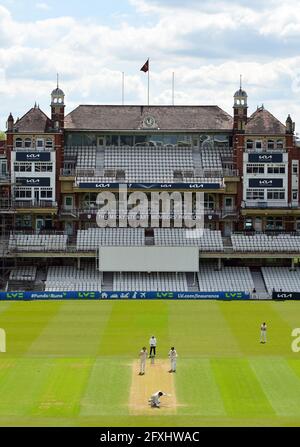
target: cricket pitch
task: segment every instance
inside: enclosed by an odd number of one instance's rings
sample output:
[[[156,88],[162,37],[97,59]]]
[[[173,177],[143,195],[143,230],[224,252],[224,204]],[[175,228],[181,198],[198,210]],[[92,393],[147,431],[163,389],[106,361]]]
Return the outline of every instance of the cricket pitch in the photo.
[[[157,415],[158,413],[168,415],[176,413],[177,406],[174,379],[174,373],[169,373],[170,365],[170,360],[156,360],[152,365],[149,358],[146,365],[145,375],[141,376],[139,374],[140,361],[138,359],[132,363],[132,377],[130,393],[129,408],[130,414],[135,415],[147,415],[152,414]],[[155,392],[160,390],[171,395],[161,397],[161,408],[151,408],[148,403],[149,397]]]

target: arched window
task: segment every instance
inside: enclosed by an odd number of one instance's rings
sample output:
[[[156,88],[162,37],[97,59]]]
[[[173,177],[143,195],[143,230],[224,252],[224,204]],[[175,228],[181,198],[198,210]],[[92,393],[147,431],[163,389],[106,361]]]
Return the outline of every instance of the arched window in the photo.
[[[283,140],[277,140],[277,149],[283,149],[284,145],[283,142]]]
[[[15,146],[18,148],[24,147],[23,146],[23,142],[22,138],[16,138],[15,142]]]
[[[24,143],[25,148],[29,148],[33,145],[32,144],[31,138],[26,138],[24,142]]]

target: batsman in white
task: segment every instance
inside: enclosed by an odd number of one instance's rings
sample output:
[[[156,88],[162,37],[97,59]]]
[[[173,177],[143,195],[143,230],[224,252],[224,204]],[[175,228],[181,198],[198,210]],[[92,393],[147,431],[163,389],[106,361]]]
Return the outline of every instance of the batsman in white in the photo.
[[[171,365],[171,369],[169,371],[170,373],[175,372],[176,372],[177,355],[177,352],[174,347],[171,347],[171,348],[168,355],[170,359]]]
[[[152,394],[148,401],[151,406],[151,407],[160,408],[160,403],[161,405],[160,398],[160,397],[165,396],[170,396],[170,395],[166,393],[161,391],[157,391],[156,393]]]

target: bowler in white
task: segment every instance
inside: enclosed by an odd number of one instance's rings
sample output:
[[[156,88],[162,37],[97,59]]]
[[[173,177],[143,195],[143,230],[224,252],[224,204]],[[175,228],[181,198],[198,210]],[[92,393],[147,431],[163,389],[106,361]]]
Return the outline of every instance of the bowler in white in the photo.
[[[145,373],[145,368],[147,356],[147,351],[146,347],[143,347],[139,354],[140,360],[140,370],[139,375],[144,375]]]

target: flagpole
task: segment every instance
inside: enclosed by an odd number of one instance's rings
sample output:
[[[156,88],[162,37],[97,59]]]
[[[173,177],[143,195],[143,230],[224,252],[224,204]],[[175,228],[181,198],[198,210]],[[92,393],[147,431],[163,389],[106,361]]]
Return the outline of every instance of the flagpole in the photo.
[[[174,107],[174,90],[175,80],[174,71],[172,74],[172,104]]]
[[[124,84],[125,84],[124,80],[125,76],[124,77],[124,72],[122,72],[122,105],[124,105]]]
[[[150,99],[150,58],[148,58],[148,105],[149,107]]]

